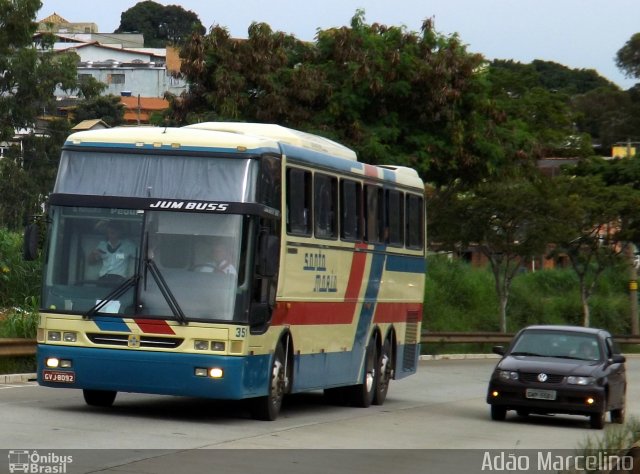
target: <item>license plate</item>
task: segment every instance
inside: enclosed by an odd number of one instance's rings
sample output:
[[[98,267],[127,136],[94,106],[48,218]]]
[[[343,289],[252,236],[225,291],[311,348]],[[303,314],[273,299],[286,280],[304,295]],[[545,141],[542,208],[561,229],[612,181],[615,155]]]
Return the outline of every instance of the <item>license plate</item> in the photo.
[[[50,370],[43,370],[43,379],[45,382],[64,383],[75,383],[75,373],[73,372],[54,371]]]
[[[556,390],[531,389],[526,389],[526,398],[531,399],[552,400],[556,400]]]

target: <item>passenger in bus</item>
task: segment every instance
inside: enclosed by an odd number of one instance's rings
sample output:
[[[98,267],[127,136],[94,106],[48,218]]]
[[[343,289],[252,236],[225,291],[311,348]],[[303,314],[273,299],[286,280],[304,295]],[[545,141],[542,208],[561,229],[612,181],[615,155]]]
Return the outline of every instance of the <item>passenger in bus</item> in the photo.
[[[196,264],[191,268],[195,271],[232,275],[236,275],[237,271],[232,263],[230,253],[226,246],[220,242],[216,242],[213,246],[210,253],[210,257],[207,257],[206,261]]]
[[[95,249],[91,251],[88,257],[89,263],[94,264],[101,263],[101,267],[98,273],[100,281],[108,283],[118,283],[131,275],[131,262],[136,256],[136,247],[130,240],[122,238],[122,226],[114,220],[106,224],[106,239],[99,242]]]

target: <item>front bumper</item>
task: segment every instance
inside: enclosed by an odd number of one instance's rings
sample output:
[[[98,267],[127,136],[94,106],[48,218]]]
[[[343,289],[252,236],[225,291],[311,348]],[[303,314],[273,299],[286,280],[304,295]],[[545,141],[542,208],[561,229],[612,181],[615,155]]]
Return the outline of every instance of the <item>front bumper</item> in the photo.
[[[504,382],[492,380],[489,385],[487,396],[487,402],[491,405],[500,406],[508,410],[522,410],[530,413],[549,414],[577,414],[587,416],[600,413],[606,409],[606,396],[604,387],[596,385],[590,385],[586,386],[561,384],[541,384],[514,382]],[[526,392],[528,388],[540,390],[553,390],[556,394],[555,400],[544,400],[528,398]]]
[[[54,387],[188,396],[219,399],[239,399],[267,394],[269,356],[223,356],[182,353],[93,348],[39,344],[37,353],[38,369],[38,383],[43,386]],[[46,360],[51,357],[72,361],[72,367],[56,369],[59,374],[73,374],[73,383],[63,376],[56,381],[45,381]],[[217,379],[195,376],[195,368],[220,367],[224,372],[224,377]]]

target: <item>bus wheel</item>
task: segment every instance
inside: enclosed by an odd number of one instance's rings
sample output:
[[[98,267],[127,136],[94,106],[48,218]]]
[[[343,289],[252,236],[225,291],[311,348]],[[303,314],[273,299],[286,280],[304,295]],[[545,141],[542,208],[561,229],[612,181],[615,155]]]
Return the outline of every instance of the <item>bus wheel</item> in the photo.
[[[365,367],[363,379],[363,383],[350,387],[351,391],[351,401],[354,406],[366,408],[370,406],[373,401],[375,393],[377,389],[378,381],[377,353],[375,341],[375,338],[372,338],[367,346],[365,358]]]
[[[286,378],[284,360],[284,350],[279,343],[274,354],[270,375],[270,379],[267,396],[252,399],[251,414],[254,419],[268,421],[272,421],[276,419],[280,411],[286,387]]]
[[[388,338],[383,345],[378,360],[378,380],[377,382],[373,400],[373,405],[382,405],[386,399],[392,375],[392,369],[393,371],[392,363],[391,344]]]
[[[86,404],[91,406],[102,407],[109,407],[113,404],[116,397],[117,393],[116,391],[112,391],[94,390],[83,389],[83,394]]]

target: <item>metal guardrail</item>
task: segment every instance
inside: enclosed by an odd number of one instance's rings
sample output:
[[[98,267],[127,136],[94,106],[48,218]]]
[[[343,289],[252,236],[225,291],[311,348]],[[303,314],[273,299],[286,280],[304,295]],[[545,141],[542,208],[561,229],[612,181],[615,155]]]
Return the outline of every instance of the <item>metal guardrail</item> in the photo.
[[[510,342],[514,334],[490,332],[475,332],[471,333],[451,332],[433,332],[423,331],[421,335],[421,343],[426,344],[477,343],[506,344]],[[36,339],[29,339],[14,338],[10,339],[0,339],[0,356],[14,357],[35,355],[36,351]],[[620,335],[614,337],[621,345],[634,344],[640,344],[640,335]]]
[[[4,338],[0,340],[0,356],[14,357],[35,355],[36,351],[36,339],[10,338]]]
[[[475,332],[471,333],[451,332],[433,332],[423,331],[421,335],[421,343],[485,343],[508,344],[516,334],[489,332]],[[640,335],[613,335],[614,339],[621,345],[632,344],[640,344]]]

